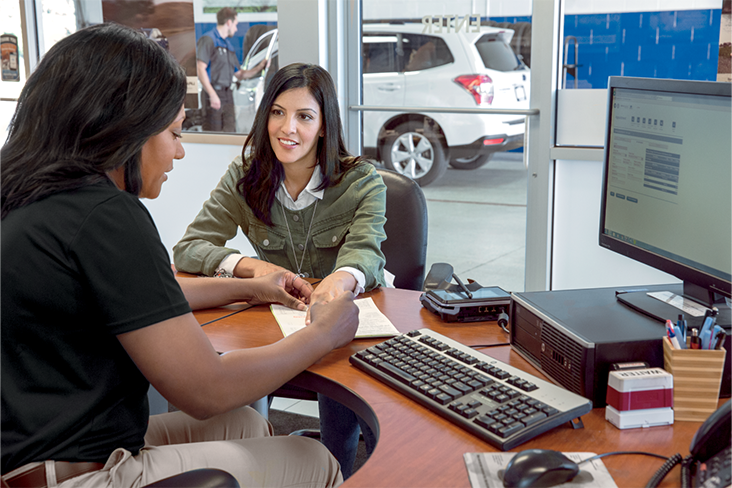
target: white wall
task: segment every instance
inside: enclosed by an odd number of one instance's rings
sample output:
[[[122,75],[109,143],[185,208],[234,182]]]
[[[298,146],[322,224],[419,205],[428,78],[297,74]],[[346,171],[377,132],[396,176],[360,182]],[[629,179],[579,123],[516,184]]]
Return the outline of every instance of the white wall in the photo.
[[[172,248],[184,234],[187,227],[197,214],[225,172],[231,161],[241,153],[241,146],[184,143],[186,158],[174,162],[174,170],[168,174],[168,181],[164,183],[160,196],[154,200],[142,200],[152,215],[164,244],[168,251],[172,263]],[[230,242],[229,247],[237,249],[246,255],[254,255],[254,250],[241,232]]]
[[[556,160],[555,165],[555,185],[552,270],[552,290],[675,283],[681,282],[672,276],[600,247],[598,243],[601,187],[602,187],[602,162],[594,161],[570,161]]]

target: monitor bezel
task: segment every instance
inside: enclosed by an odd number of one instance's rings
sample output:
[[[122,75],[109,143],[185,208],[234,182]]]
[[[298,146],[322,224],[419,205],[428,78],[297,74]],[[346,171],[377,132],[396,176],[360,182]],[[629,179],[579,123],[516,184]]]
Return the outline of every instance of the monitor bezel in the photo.
[[[614,89],[619,88],[632,90],[720,96],[728,97],[732,105],[732,83],[721,82],[680,80],[611,76],[608,83],[605,138],[599,229],[599,246],[674,276],[684,282],[684,293],[704,302],[709,305],[718,300],[717,294],[732,299],[732,282],[702,271],[612,237],[604,233],[608,187],[608,173],[613,107]]]

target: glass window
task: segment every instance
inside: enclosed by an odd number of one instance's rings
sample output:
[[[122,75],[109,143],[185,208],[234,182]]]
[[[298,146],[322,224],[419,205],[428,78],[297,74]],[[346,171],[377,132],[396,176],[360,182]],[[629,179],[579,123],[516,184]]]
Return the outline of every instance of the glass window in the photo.
[[[512,49],[505,40],[506,36],[502,33],[497,34],[486,34],[482,36],[476,41],[475,45],[485,67],[491,69],[499,71],[510,71],[520,69],[524,66],[518,55]]]
[[[455,61],[449,49],[443,40],[434,36],[420,35],[410,35],[402,33],[374,33],[364,33],[362,46],[363,68],[363,73],[377,73],[418,71],[444,65]]]
[[[384,34],[364,34],[363,39],[362,52],[364,73],[378,73],[401,72],[403,64],[403,40],[401,34],[392,35]]]
[[[448,262],[460,278],[474,280],[484,285],[497,285],[511,291],[524,291],[526,199],[527,177],[523,159],[524,115],[465,113],[442,111],[449,108],[528,109],[530,88],[531,2],[448,0],[432,2],[417,0],[362,0],[363,106],[404,107],[403,110],[363,110],[363,154],[375,160],[376,164],[412,177],[420,184],[427,199],[430,231],[426,263]],[[439,107],[441,112],[430,112],[431,107]],[[491,16],[494,12],[506,15]]]

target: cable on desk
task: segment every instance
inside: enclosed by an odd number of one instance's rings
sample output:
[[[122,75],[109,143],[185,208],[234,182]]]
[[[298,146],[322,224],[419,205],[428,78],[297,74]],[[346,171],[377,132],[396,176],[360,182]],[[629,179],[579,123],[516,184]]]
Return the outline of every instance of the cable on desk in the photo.
[[[471,345],[467,346],[470,347],[474,349],[486,348],[502,346],[510,346],[510,343],[498,343],[494,344],[483,344]]]
[[[231,316],[253,307],[253,305],[249,304],[247,304],[239,310],[233,312],[223,316],[219,317],[218,317],[200,325],[202,327],[209,324],[216,322],[222,319],[227,318]]]
[[[646,485],[646,488],[656,488],[665,477],[673,468],[677,464],[682,461],[682,456],[678,453],[673,456],[667,459],[667,461],[662,465],[648,482]]]
[[[659,458],[665,460],[665,462],[656,472],[646,485],[646,488],[656,488],[660,483],[676,464],[682,461],[682,457],[678,453],[670,457],[665,456],[653,453],[638,451],[617,451],[595,455],[583,460],[578,463],[579,465],[597,459],[612,455],[645,455]]]
[[[669,457],[653,453],[646,452],[640,451],[615,451],[596,455],[583,460],[577,464],[581,464],[593,460],[602,458],[607,456],[616,455],[645,455],[655,457],[666,460],[672,459]]]

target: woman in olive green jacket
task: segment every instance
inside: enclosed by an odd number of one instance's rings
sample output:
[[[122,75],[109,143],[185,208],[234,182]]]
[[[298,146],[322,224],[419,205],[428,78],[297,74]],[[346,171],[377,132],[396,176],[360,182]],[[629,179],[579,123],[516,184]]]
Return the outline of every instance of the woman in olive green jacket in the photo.
[[[241,157],[235,159],[181,240],[174,248],[174,261],[177,269],[185,272],[246,278],[264,275],[284,268],[304,277],[322,279],[310,297],[310,303],[330,301],[346,291],[352,291],[356,294],[384,285],[384,256],[379,246],[385,238],[385,185],[373,166],[365,160],[349,155],[344,144],[335,88],[328,72],[316,65],[292,64],[281,69],[275,74],[259,108],[251,132],[245,142]],[[358,425],[352,411],[320,396],[321,439],[341,463],[345,479],[350,474],[358,442]],[[237,250],[224,247],[226,242],[235,236],[239,226],[257,252],[257,258],[242,256]],[[368,445],[373,443],[370,434],[361,422]]]

